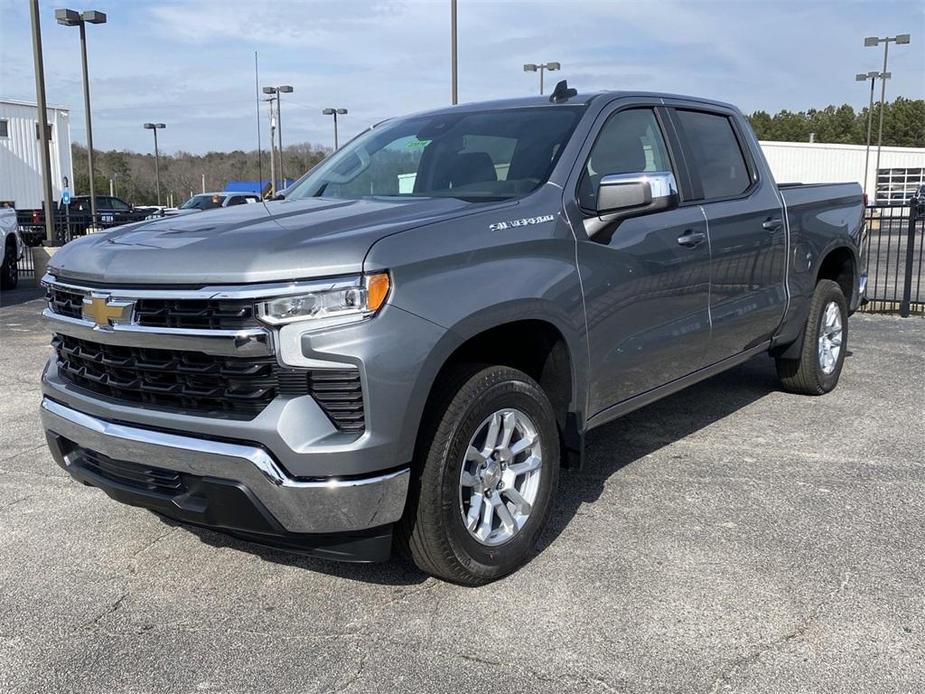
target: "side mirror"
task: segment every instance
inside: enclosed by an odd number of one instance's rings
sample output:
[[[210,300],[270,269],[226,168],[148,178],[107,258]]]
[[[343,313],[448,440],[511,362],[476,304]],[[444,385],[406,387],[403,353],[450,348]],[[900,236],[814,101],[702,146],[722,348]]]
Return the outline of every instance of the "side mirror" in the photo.
[[[597,216],[584,219],[584,225],[589,238],[608,244],[618,223],[625,219],[673,209],[679,205],[679,197],[674,176],[671,172],[644,172],[643,173],[613,174],[603,176],[599,183],[597,199]]]
[[[679,202],[676,183],[673,174],[669,172],[654,172],[648,173],[613,174],[603,176],[599,184],[597,199],[597,211],[600,216],[619,214],[622,218],[670,209],[677,206]]]

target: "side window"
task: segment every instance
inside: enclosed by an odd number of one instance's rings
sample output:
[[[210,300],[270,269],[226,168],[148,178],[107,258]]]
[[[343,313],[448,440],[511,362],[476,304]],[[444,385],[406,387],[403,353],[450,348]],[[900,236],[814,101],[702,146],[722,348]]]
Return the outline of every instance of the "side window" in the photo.
[[[600,131],[590,153],[579,183],[578,193],[581,206],[591,210],[596,209],[598,184],[603,176],[613,174],[672,171],[669,155],[654,112],[650,109],[634,109],[618,112],[609,118]]]
[[[701,180],[705,200],[716,199],[739,195],[747,190],[751,184],[751,177],[732,124],[727,116],[694,111],[678,110],[676,114],[683,130],[684,137],[692,156],[692,174]]]
[[[5,138],[9,138],[9,121],[6,119],[0,119],[0,137]]]
[[[129,205],[120,199],[116,198],[105,198],[105,201],[109,204],[110,208],[119,211],[129,211],[130,209]]]
[[[226,206],[233,206],[243,204],[245,203],[245,199],[240,196],[232,196],[227,203]]]

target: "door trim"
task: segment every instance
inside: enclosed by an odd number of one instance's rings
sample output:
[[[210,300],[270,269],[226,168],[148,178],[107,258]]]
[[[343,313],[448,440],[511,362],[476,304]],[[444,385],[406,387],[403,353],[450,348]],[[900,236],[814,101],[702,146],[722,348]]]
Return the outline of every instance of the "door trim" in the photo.
[[[589,417],[586,423],[585,432],[598,427],[633,411],[686,388],[689,386],[723,372],[748,360],[757,355],[768,351],[771,341],[767,340],[756,346],[668,383],[627,399]]]

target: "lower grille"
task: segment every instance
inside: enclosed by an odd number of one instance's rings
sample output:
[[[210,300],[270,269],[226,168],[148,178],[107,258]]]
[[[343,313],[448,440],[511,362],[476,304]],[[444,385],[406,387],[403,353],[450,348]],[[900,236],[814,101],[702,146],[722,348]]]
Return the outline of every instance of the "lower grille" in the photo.
[[[250,358],[221,357],[195,352],[106,345],[64,335],[55,335],[52,344],[56,352],[59,375],[76,386],[119,402],[186,414],[239,419],[253,419],[276,397],[292,398],[310,394],[340,432],[359,434],[365,430],[364,399],[359,372],[355,369],[302,369],[281,367],[274,357]]]
[[[75,459],[74,463],[94,474],[107,480],[137,489],[169,496],[176,496],[186,491],[182,476],[178,472],[125,461],[112,459],[98,452],[78,447],[68,454]]]
[[[52,343],[57,353],[57,364],[61,376],[82,388],[120,401],[193,414],[243,418],[254,418],[278,395],[281,376],[286,375],[287,396],[308,394],[306,371],[301,371],[302,391],[297,393],[299,379],[286,374],[273,357],[247,359],[215,356],[194,352],[137,348],[99,344],[64,335],[56,335]],[[300,370],[291,370],[298,375]]]

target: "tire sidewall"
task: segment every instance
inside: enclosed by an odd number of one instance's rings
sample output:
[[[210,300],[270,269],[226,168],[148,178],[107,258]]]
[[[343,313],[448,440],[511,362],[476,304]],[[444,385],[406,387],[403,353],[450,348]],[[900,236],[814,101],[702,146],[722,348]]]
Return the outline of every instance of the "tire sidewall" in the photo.
[[[533,553],[550,511],[553,493],[557,483],[559,456],[558,433],[554,414],[545,395],[537,385],[520,379],[512,379],[493,384],[473,397],[465,406],[464,413],[454,427],[445,451],[441,489],[441,518],[449,545],[457,559],[468,571],[482,575],[499,576],[517,569]],[[540,441],[543,463],[538,492],[531,514],[524,526],[507,542],[494,546],[483,545],[473,538],[463,523],[459,501],[459,481],[465,453],[471,438],[479,427],[491,414],[505,408],[517,409],[527,415],[535,424]]]
[[[814,321],[814,328],[812,346],[813,361],[818,383],[823,392],[830,392],[836,387],[844,364],[848,345],[848,321],[847,302],[839,287],[823,286],[820,294]],[[821,334],[826,308],[831,302],[835,302],[839,309],[841,315],[842,329],[842,340],[841,349],[832,373],[826,374],[822,369],[818,354],[818,341]]]

